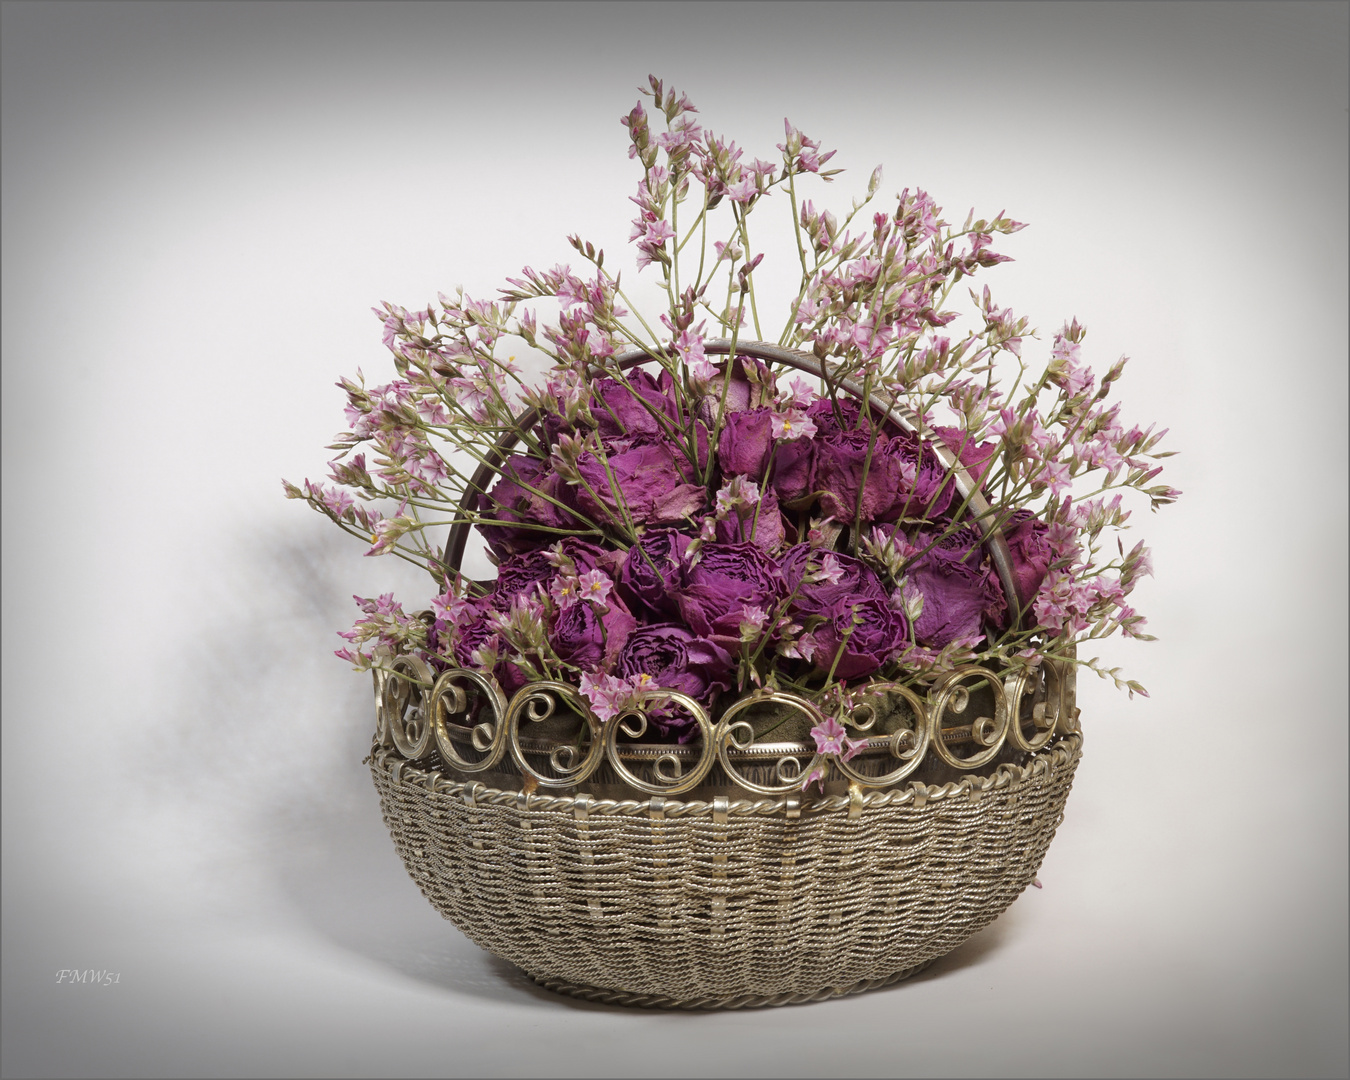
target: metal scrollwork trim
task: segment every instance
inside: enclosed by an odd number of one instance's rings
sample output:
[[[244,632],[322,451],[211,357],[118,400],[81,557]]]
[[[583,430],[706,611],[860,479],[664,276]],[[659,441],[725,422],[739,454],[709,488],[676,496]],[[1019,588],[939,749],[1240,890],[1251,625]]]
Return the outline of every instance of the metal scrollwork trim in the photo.
[[[988,763],[998,754],[1006,737],[1010,719],[1003,683],[994,673],[978,665],[967,665],[950,672],[929,694],[930,718],[934,736],[933,749],[944,762],[955,768],[978,768]],[[961,757],[952,752],[942,737],[942,719],[948,711],[961,715],[968,706],[971,691],[961,683],[971,677],[980,677],[995,695],[995,717],[975,717],[971,723],[971,734],[974,741],[985,748],[969,757]]]
[[[585,705],[577,687],[564,683],[550,680],[526,684],[513,696],[506,710],[505,732],[512,760],[524,775],[533,778],[541,787],[569,787],[581,783],[594,773],[605,757],[606,747],[601,723]],[[562,743],[550,754],[550,764],[561,776],[550,776],[540,772],[529,763],[520,743],[520,723],[523,714],[532,722],[543,722],[556,712],[559,699],[563,701],[580,717],[589,735],[589,747],[580,764],[573,764],[578,748]]]
[[[769,703],[788,706],[804,714],[815,725],[824,722],[825,717],[810,701],[790,693],[762,690],[735,701],[724,713],[715,731],[716,751],[722,767],[735,784],[753,792],[768,795],[777,795],[799,790],[805,777],[821,764],[822,756],[818,752],[804,768],[800,766],[797,755],[785,754],[775,762],[775,773],[781,782],[775,785],[755,783],[740,773],[728,755],[731,750],[747,750],[754,744],[755,736],[752,726],[746,721],[737,721],[736,716],[757,705]]]
[[[662,796],[680,794],[696,788],[710,772],[717,757],[717,742],[713,726],[705,710],[696,700],[682,693],[670,691],[647,692],[642,695],[644,701],[670,702],[678,705],[692,715],[698,727],[702,749],[697,763],[689,773],[682,773],[679,758],[673,754],[662,755],[653,762],[653,773],[659,782],[651,783],[634,774],[625,764],[618,750],[617,738],[621,733],[636,739],[646,732],[647,718],[641,711],[631,710],[615,717],[604,726],[604,748],[611,766],[625,783],[645,794]],[[662,765],[668,762],[678,771],[668,781]]]
[[[622,783],[650,796],[680,795],[700,786],[719,762],[732,784],[759,795],[780,796],[799,790],[805,778],[827,760],[808,743],[769,743],[756,747],[754,728],[744,714],[754,707],[769,704],[798,711],[816,727],[826,715],[808,699],[788,692],[759,690],[733,702],[715,724],[702,704],[685,694],[655,689],[643,695],[644,704],[660,702],[686,710],[698,727],[698,744],[661,751],[660,744],[641,744],[651,772],[640,776],[631,766],[632,750],[618,739],[640,739],[650,720],[641,706],[602,723],[575,685],[554,681],[528,683],[507,700],[494,677],[471,669],[451,668],[436,675],[418,656],[385,654],[373,671],[377,706],[377,743],[415,762],[437,751],[446,766],[465,774],[489,772],[508,754],[519,771],[543,789],[573,788],[591,778],[606,761]],[[930,751],[951,767],[972,771],[992,761],[1007,744],[1024,753],[1040,753],[1057,739],[1077,733],[1076,668],[1072,653],[1066,660],[1045,660],[1039,668],[999,672],[974,664],[953,670],[923,698],[914,689],[895,683],[875,683],[869,690],[878,699],[890,693],[905,699],[915,723],[883,736],[868,736],[877,715],[876,705],[860,704],[848,719],[851,730],[867,738],[866,752],[874,758],[883,744],[900,766],[882,775],[869,775],[839,756],[830,756],[831,770],[862,789],[894,788],[917,770]],[[561,706],[577,715],[577,741],[546,747],[551,774],[531,764],[521,740],[522,722],[537,723],[555,715]],[[468,761],[451,737],[450,717],[468,713],[469,701],[465,683],[481,694],[492,717],[469,728],[468,741],[482,757]],[[968,728],[942,729],[945,716],[963,714],[971,702],[971,679],[983,680],[994,698],[994,716],[974,717]],[[750,779],[743,771],[747,759],[771,768],[777,783]],[[962,758],[947,743],[964,739],[980,749]],[[1032,696],[1030,716],[1022,716],[1028,693]]]
[[[922,762],[933,739],[933,723],[924,703],[915,692],[898,684],[887,683],[870,686],[869,692],[878,694],[895,693],[904,698],[916,718],[914,729],[901,728],[888,737],[892,756],[904,760],[905,764],[892,772],[881,776],[869,776],[859,773],[846,760],[836,760],[835,766],[846,778],[860,786],[881,788],[895,785],[913,773]]]
[[[381,673],[378,702],[379,728],[382,734],[388,736],[399,753],[410,760],[418,760],[429,755],[434,738],[427,696],[433,679],[431,669],[422,659],[411,655],[399,655],[388,660],[386,670]]]
[[[497,764],[506,750],[507,726],[504,722],[508,704],[496,680],[479,672],[467,669],[449,669],[437,678],[430,695],[430,711],[437,749],[446,764],[464,773],[487,771]],[[467,695],[462,687],[455,684],[460,681],[470,682],[485,696],[493,718],[475,725],[470,734],[471,745],[485,756],[476,762],[470,761],[461,756],[450,735],[447,723],[448,715],[467,713],[468,705]]]

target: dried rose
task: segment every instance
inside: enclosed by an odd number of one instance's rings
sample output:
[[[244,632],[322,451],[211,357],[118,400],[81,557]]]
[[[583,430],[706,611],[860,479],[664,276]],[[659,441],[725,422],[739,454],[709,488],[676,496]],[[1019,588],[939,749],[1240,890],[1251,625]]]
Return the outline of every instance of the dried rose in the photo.
[[[1020,607],[1026,608],[1036,596],[1049,571],[1049,567],[1054,558],[1048,538],[1049,526],[1028,510],[1015,510],[1002,530],[1012,557],[1012,573]]]
[[[697,562],[684,567],[678,601],[683,619],[697,634],[727,643],[732,647],[738,647],[743,610],[748,606],[770,610],[785,593],[779,565],[753,543],[711,543],[702,544]]]
[[[982,619],[996,617],[1003,611],[1004,599],[993,574],[986,566],[979,533],[972,528],[964,528],[943,538],[910,566],[907,575],[910,584],[923,598],[922,610],[913,627],[919,644],[939,649],[957,639],[982,636]],[[915,545],[924,549],[932,540],[931,536],[921,532],[914,539]]]
[[[786,440],[779,443],[773,457],[772,487],[782,503],[792,503],[803,499],[814,491],[816,452],[816,440],[804,437],[792,440]]]
[[[906,489],[902,456],[885,435],[864,430],[837,432],[816,440],[815,486],[821,491],[821,511],[843,522],[852,522],[856,515],[864,522],[891,519],[898,510],[898,495]]]
[[[710,704],[716,694],[731,689],[732,656],[715,643],[692,633],[688,628],[675,624],[657,624],[639,627],[631,633],[616,658],[615,675],[629,679],[646,676],[653,687],[683,693],[705,704]],[[653,710],[648,717],[664,737],[677,736],[682,743],[693,736],[696,726],[694,721],[679,710]]]
[[[752,543],[770,555],[775,555],[782,547],[788,531],[775,492],[769,487],[755,504],[736,507],[724,518],[717,522],[716,535],[719,542],[728,544],[747,542]]]
[[[874,570],[859,560],[844,553],[822,552],[804,543],[788,548],[781,560],[782,574],[787,590],[793,594],[792,610],[800,615],[822,614],[840,600],[871,598],[885,600],[888,593]],[[808,574],[817,580],[803,582],[803,577]]]
[[[576,489],[575,496],[579,508],[594,520],[622,521],[614,489],[619,492],[634,524],[673,524],[697,512],[706,503],[706,491],[702,485],[688,482],[695,476],[687,458],[668,442],[653,441],[607,457],[608,468],[595,454],[585,454],[579,460],[579,471],[584,484]]]
[[[550,643],[560,659],[588,671],[605,670],[611,668],[619,651],[637,626],[637,621],[616,598],[611,597],[604,610],[591,603],[582,602],[569,605],[558,612],[550,637]]]
[[[842,681],[871,676],[903,648],[908,638],[908,624],[903,614],[893,609],[885,598],[864,596],[859,598],[841,597],[820,613],[825,620],[811,631],[816,646],[812,659],[818,669],[827,673],[833,665],[835,679]]]
[[[971,434],[961,429],[945,427],[935,427],[934,431],[942,441],[956,456],[975,482],[977,487],[982,487],[985,477],[995,461],[999,448],[999,442],[993,441],[977,444]]]
[[[617,579],[618,590],[633,612],[663,619],[679,613],[675,592],[681,581],[680,562],[690,542],[690,537],[672,530],[648,530],[627,553]]]
[[[725,423],[717,449],[718,460],[725,476],[744,475],[758,482],[763,477],[768,465],[773,446],[772,429],[773,411],[767,408],[759,408],[747,411],[732,413],[725,417]]]
[[[678,414],[674,398],[648,372],[632,369],[626,375],[628,386],[614,379],[602,379],[595,383],[592,410],[602,439],[664,436],[673,426]],[[658,416],[665,416],[671,422],[663,424]],[[663,373],[663,382],[670,378]]]
[[[490,606],[501,611],[507,610],[518,595],[533,595],[539,585],[547,592],[558,572],[558,557],[552,549],[539,548],[511,556],[499,565],[495,585],[487,600]],[[615,568],[617,554],[572,536],[556,542],[554,546],[572,564],[568,571],[576,576],[598,569],[609,573]]]
[[[738,355],[733,365],[730,383],[725,388],[725,404],[721,402],[725,378],[720,374],[710,381],[708,392],[697,405],[697,416],[712,430],[720,407],[725,421],[726,415],[769,405],[775,397],[775,382],[772,374],[761,361]]]
[[[572,497],[567,487],[548,465],[528,456],[514,455],[502,466],[501,477],[489,494],[478,494],[476,511],[485,517],[505,522],[539,525],[544,528],[519,528],[508,525],[479,524],[478,528],[493,551],[500,556],[513,554],[552,543],[558,538],[552,530],[579,529],[581,525],[575,515],[566,507]]]

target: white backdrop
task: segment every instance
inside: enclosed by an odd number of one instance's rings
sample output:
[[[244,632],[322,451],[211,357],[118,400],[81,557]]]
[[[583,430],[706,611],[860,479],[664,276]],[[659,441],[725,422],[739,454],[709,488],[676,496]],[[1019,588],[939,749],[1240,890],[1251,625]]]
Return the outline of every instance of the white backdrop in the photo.
[[[6,3],[3,18],[4,1076],[413,1075],[1344,1075],[1347,1065],[1346,545],[1347,5],[1337,4],[1071,5],[83,5]],[[883,992],[804,1008],[702,1016],[636,1013],[556,999],[472,945],[423,901],[393,854],[363,765],[372,720],[368,684],[330,656],[354,594],[395,587],[417,607],[425,586],[281,496],[280,477],[319,479],[341,414],[340,374],[388,375],[372,304],[419,305],[456,285],[489,296],[509,272],[569,259],[564,235],[576,230],[623,259],[636,174],[620,124],[650,70],[691,95],[708,126],[771,160],[786,114],[849,169],[825,198],[844,205],[880,162],[885,193],[922,185],[955,217],[1004,210],[1031,226],[1001,246],[1018,260],[986,276],[996,295],[1048,335],[1075,314],[1090,329],[1084,353],[1099,371],[1124,352],[1134,358],[1120,387],[1129,419],[1168,426],[1178,506],[1134,518],[1158,571],[1135,595],[1160,641],[1101,648],[1153,693],[1133,702],[1096,679],[1081,686],[1087,754],[1038,890],[923,977]],[[117,973],[112,986],[57,983],[62,968]]]

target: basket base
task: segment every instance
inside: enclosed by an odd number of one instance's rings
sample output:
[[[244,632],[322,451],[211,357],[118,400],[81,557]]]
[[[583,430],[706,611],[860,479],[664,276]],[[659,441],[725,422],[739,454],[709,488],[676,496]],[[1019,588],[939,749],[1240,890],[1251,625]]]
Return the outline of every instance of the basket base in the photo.
[[[865,980],[844,988],[826,987],[816,992],[779,994],[771,996],[747,995],[724,997],[711,996],[682,1000],[660,995],[606,989],[540,976],[528,976],[537,984],[555,993],[593,1002],[639,1008],[694,1010],[732,1009],[772,1007],[821,1001],[860,993],[889,986],[918,974],[930,967],[939,958],[933,958],[880,979]]]

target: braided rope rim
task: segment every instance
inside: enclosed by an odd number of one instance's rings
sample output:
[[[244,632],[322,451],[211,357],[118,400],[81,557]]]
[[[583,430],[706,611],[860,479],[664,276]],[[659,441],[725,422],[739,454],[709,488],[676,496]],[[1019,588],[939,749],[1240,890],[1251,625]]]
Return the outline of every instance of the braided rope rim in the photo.
[[[539,976],[529,976],[535,983],[552,992],[595,1003],[638,1008],[688,1011],[763,1008],[810,1003],[848,996],[886,987],[920,974],[940,959],[935,957],[882,978],[861,981],[845,988],[826,987],[818,991],[806,993],[785,993],[771,996],[743,995],[728,997],[705,997],[685,1000],[658,995],[606,989]]]
[[[1024,765],[1001,764],[990,776],[965,775],[959,782],[948,782],[940,786],[913,781],[904,788],[812,797],[789,797],[730,800],[720,812],[735,816],[772,815],[789,812],[806,814],[873,809],[910,804],[920,808],[928,802],[966,798],[977,800],[986,793],[1014,788],[1034,777],[1061,769],[1080,755],[1082,742],[1081,732],[1063,737]],[[481,804],[514,807],[521,810],[570,813],[581,807],[590,815],[648,816],[654,799],[595,799],[586,794],[552,795],[492,788],[479,781],[458,781],[437,770],[422,770],[390,748],[375,746],[364,761],[389,774],[394,783],[422,788],[428,792]],[[709,800],[681,800],[658,798],[666,818],[712,816],[715,804]]]

